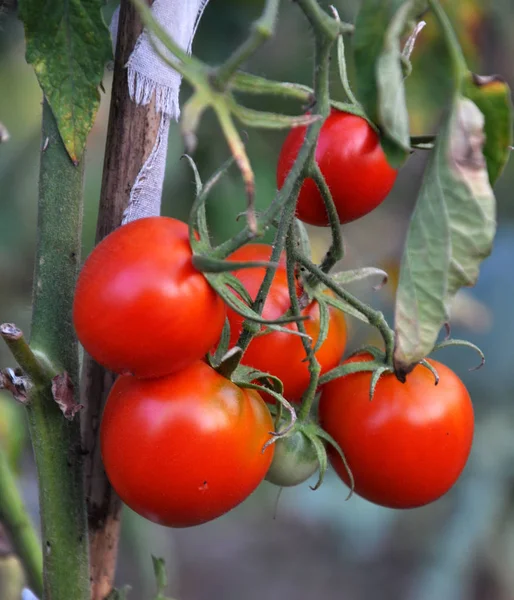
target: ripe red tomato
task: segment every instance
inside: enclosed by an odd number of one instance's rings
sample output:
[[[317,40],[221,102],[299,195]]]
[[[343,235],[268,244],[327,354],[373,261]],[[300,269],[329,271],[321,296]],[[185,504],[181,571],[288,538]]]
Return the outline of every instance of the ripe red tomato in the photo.
[[[274,331],[253,338],[244,354],[242,363],[273,375],[281,379],[284,385],[284,396],[290,401],[299,401],[309,383],[309,374],[305,351],[300,336]],[[346,327],[343,313],[336,309],[329,307],[329,330],[327,338],[316,354],[323,373],[337,366],[343,354],[346,342]],[[275,319],[284,315],[290,307],[290,302],[284,258],[281,258],[262,313],[265,319]],[[262,244],[248,244],[235,252],[227,259],[233,261],[269,261],[272,250],[270,246]],[[265,274],[263,267],[236,270],[234,274],[245,286],[252,298],[256,296]],[[319,335],[320,321],[318,302],[313,301],[301,313],[310,317],[305,323],[306,332],[316,341]],[[243,318],[229,308],[227,314],[231,328],[230,346],[235,345],[242,330]],[[297,325],[292,323],[284,326],[297,332]]]
[[[403,385],[392,373],[382,376],[377,384],[373,400],[369,399],[371,372],[354,373],[332,381],[323,386],[319,406],[319,417],[321,425],[338,443],[345,455],[355,480],[355,492],[374,503],[393,508],[411,508],[428,504],[446,493],[455,483],[465,466],[471,449],[474,427],[474,415],[471,401],[465,386],[455,373],[443,364],[429,360],[439,373],[440,381],[436,387],[431,371],[420,365],[416,366]],[[328,448],[330,461],[341,479],[348,484],[348,475],[341,459],[333,448]],[[351,361],[369,359],[365,354],[351,359]]]
[[[220,375],[203,361],[198,361],[183,370],[163,378],[142,380],[129,376],[119,376],[112,389],[106,404],[100,431],[102,456],[108,478],[123,501],[134,510],[148,519],[166,526],[181,527],[197,525],[219,517],[239,504],[252,493],[265,476],[274,455],[273,445],[261,452],[273,429],[272,418],[265,404],[257,392],[240,388]]]
[[[338,215],[340,223],[344,224],[360,218],[375,209],[385,198],[393,187],[398,172],[390,166],[381,147],[378,136],[365,119],[355,115],[333,109],[321,128],[315,152],[315,158],[331,191]],[[303,184],[299,196],[296,209],[298,218],[307,223],[325,227],[329,222],[322,197],[313,179],[306,179]],[[294,163],[305,137],[306,127],[297,127],[291,129],[283,145],[279,158],[277,172],[277,185],[281,188]]]
[[[115,372],[123,374],[129,373],[139,377],[159,377],[181,369],[204,356],[219,338],[224,323],[226,311],[224,303],[200,272],[193,267],[187,225],[177,220],[165,217],[152,217],[135,221],[121,227],[105,238],[92,252],[86,261],[78,278],[73,309],[73,319],[77,335],[84,348],[96,361]]]

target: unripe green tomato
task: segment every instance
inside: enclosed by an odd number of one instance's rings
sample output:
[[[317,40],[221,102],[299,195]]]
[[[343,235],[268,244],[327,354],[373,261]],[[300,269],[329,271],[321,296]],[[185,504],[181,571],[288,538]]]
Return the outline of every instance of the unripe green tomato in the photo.
[[[310,440],[300,431],[296,431],[292,435],[279,439],[275,443],[275,453],[270,467],[264,479],[278,486],[285,487],[289,487],[298,485],[304,482],[308,479],[318,470],[319,466],[318,460],[314,446]]]

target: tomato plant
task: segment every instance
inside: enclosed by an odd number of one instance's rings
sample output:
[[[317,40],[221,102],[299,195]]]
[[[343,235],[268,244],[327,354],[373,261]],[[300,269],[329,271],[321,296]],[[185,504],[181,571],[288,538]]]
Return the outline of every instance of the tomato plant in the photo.
[[[321,425],[341,447],[355,480],[355,492],[374,503],[393,508],[410,508],[424,505],[435,500],[447,492],[455,483],[465,466],[470,452],[474,429],[474,413],[469,395],[464,385],[454,372],[443,364],[430,360],[441,378],[435,386],[434,375],[420,364],[408,375],[405,383],[401,383],[393,374],[384,374],[379,380],[371,402],[369,397],[371,372],[362,372],[346,375],[323,386],[319,406],[319,417]],[[328,457],[340,478],[348,484],[348,473],[338,453],[330,448]],[[364,360],[363,354],[348,361]]]
[[[246,350],[242,360],[244,364],[278,377],[284,384],[284,396],[291,401],[298,401],[309,384],[309,370],[304,347],[299,336],[283,332],[272,331],[254,337]],[[329,327],[327,337],[316,354],[323,373],[335,367],[339,362],[344,351],[346,340],[346,328],[343,312],[329,306]],[[267,319],[275,319],[284,315],[291,308],[284,257],[282,256],[261,314]],[[263,244],[248,244],[228,257],[230,261],[270,261],[271,247]],[[242,283],[254,299],[265,275],[265,269],[260,267],[236,270],[234,274]],[[319,307],[317,301],[311,301],[303,310],[301,314],[310,317],[305,323],[306,333],[311,336],[314,345],[318,337],[320,328]],[[230,345],[235,345],[242,330],[243,317],[229,308],[227,313],[231,328]],[[297,325],[293,323],[284,326],[292,331],[298,331]],[[301,294],[299,281],[296,293]]]
[[[16,363],[0,370],[0,386],[26,407],[40,490],[41,546],[0,445],[0,513],[8,540],[23,563],[27,581],[40,598],[99,600],[124,595],[113,588],[120,506],[105,473],[126,503],[148,518],[177,528],[214,519],[243,501],[265,476],[279,486],[300,483],[318,466],[321,486],[329,458],[342,479],[371,501],[398,508],[424,505],[448,491],[464,468],[473,438],[473,411],[465,387],[449,369],[432,361],[442,381],[436,388],[424,358],[443,346],[474,345],[454,338],[439,342],[459,290],[476,283],[481,263],[492,251],[497,211],[493,188],[512,150],[511,93],[503,78],[472,74],[441,2],[361,0],[355,23],[346,23],[316,0],[295,0],[310,27],[313,89],[302,83],[277,81],[241,69],[274,30],[279,17],[279,0],[266,0],[261,16],[231,55],[212,66],[189,53],[206,1],[183,2],[184,11],[154,11],[143,1],[121,2],[108,30],[95,0],[72,12],[62,36],[62,13],[41,2],[13,2],[24,24],[26,56],[33,63],[43,98],[38,223],[30,342],[14,323],[0,324],[0,334]],[[428,155],[424,170],[396,279],[393,329],[382,313],[353,295],[352,283],[386,273],[362,262],[331,272],[345,256],[341,225],[369,213],[383,201],[409,157],[420,149]],[[81,251],[86,140],[99,110],[100,88],[114,46],[115,50],[107,139],[96,232],[102,241],[87,260],[77,282]],[[188,225],[160,216],[169,126],[181,114],[179,130],[192,154],[202,118],[209,111],[232,156],[204,182],[204,169],[221,151],[216,134],[190,162],[196,191],[194,201],[174,181],[171,208],[177,215],[189,210]],[[245,143],[237,125],[247,128],[289,129],[277,167],[278,190],[263,181],[268,170],[255,163],[263,144]],[[356,358],[339,365],[346,339],[344,312],[375,329],[382,341],[363,366]],[[423,95],[404,83],[414,70],[423,76],[424,89],[443,80],[436,108],[443,108],[440,128],[423,131],[432,116],[411,112]],[[211,223],[211,192],[232,164],[239,169],[245,197],[234,195],[231,214],[218,213]],[[438,53],[431,62],[409,62],[427,10],[438,29]],[[282,379],[285,396],[266,388],[275,403],[276,432],[262,395],[247,389],[266,379],[256,369]],[[310,233],[295,216],[310,224],[329,225],[326,255],[313,258]],[[215,223],[236,221],[238,212],[247,221],[227,240]],[[265,260],[281,256],[274,279],[248,262]],[[344,98],[331,95],[332,59],[336,57]],[[385,235],[393,235],[386,221],[369,233],[382,250]],[[344,37],[351,32],[352,69],[347,69]],[[152,40],[177,60],[163,62]],[[10,133],[0,122],[1,153]],[[318,423],[313,419],[318,391],[322,388]],[[164,576],[160,572],[156,597],[164,597]],[[274,248],[253,243],[272,235]],[[82,360],[73,325],[87,352]],[[106,368],[121,374],[109,395],[113,379]],[[224,352],[239,340],[242,352]],[[190,94],[179,96],[182,77]],[[98,420],[108,396],[99,437]],[[288,115],[279,108],[297,102]],[[269,203],[255,206],[269,192]],[[252,94],[253,108],[243,105]],[[376,393],[368,401],[370,382]]]
[[[86,350],[96,361],[117,373],[130,373],[140,377],[157,377],[176,371],[201,358],[219,338],[225,318],[225,306],[202,274],[193,267],[187,225],[177,220],[164,217],[154,217],[135,221],[123,226],[106,237],[92,252],[86,261],[78,278],[73,309],[73,318],[77,335]]]
[[[391,190],[396,180],[397,172],[389,164],[381,147],[378,135],[366,120],[358,116],[333,109],[321,128],[315,151],[315,159],[330,189],[341,224],[356,220],[374,210],[385,198]],[[329,223],[323,199],[313,179],[307,178],[302,185],[298,199],[296,212],[299,219],[310,224],[323,226]],[[281,188],[296,158],[305,138],[306,127],[297,127],[290,131],[281,149],[277,170],[277,185]]]
[[[255,489],[265,476],[273,457],[273,444],[262,451],[273,429],[271,415],[257,392],[240,388],[219,374],[203,362],[199,361],[176,373],[159,379],[140,379],[130,376],[120,376],[112,389],[106,404],[101,426],[101,449],[106,472],[113,486],[124,502],[141,515],[163,525],[178,527],[197,525],[218,517],[235,507]]]

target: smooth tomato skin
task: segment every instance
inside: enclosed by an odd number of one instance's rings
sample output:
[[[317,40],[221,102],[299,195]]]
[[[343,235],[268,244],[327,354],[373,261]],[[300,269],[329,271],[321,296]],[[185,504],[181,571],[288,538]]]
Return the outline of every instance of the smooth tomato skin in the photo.
[[[275,331],[253,338],[243,356],[242,363],[273,375],[281,379],[284,385],[283,395],[290,401],[298,402],[308,386],[310,377],[304,348],[300,337],[292,334]],[[335,308],[329,307],[329,330],[327,338],[316,354],[321,366],[321,374],[337,366],[343,354],[346,342],[346,328],[344,314]],[[284,259],[280,261],[262,312],[263,317],[267,319],[275,319],[284,315],[290,307],[290,301]],[[271,254],[271,247],[263,244],[249,244],[229,256],[227,260],[238,261],[260,260],[269,261]],[[265,274],[265,268],[256,267],[238,270],[233,273],[244,285],[252,298],[256,296]],[[320,327],[319,307],[317,302],[312,302],[301,313],[311,318],[304,322],[307,334],[316,342]],[[230,347],[235,345],[242,330],[243,318],[229,308],[227,314],[231,328]],[[298,330],[296,324],[292,323],[283,326],[294,331]]]
[[[254,491],[266,474],[274,454],[273,444],[261,452],[273,429],[272,418],[265,404],[257,392],[240,388],[214,371],[210,366],[200,361],[175,374],[157,379],[138,379],[131,376],[120,376],[112,388],[105,407],[100,430],[101,450],[107,476],[121,499],[136,512],[150,520],[165,526],[180,527],[194,526],[219,517],[239,504]]]
[[[369,401],[370,372],[350,374],[323,385],[319,406],[319,419],[322,426],[338,443],[345,455],[355,480],[355,492],[370,501],[383,506],[402,509],[423,506],[441,497],[454,485],[465,466],[471,449],[474,429],[474,414],[470,397],[463,383],[453,371],[441,363],[429,360],[439,373],[440,383],[434,386],[434,375],[420,364],[407,376],[406,383],[401,384],[392,373],[382,376],[377,385],[373,399]],[[341,459],[334,449],[328,447],[329,460],[340,478],[348,485],[349,479]],[[369,360],[368,356],[360,355],[349,360]]]
[[[341,224],[353,221],[369,213],[382,203],[393,187],[398,172],[390,166],[381,147],[378,135],[364,119],[358,116],[333,109],[321,129],[315,152],[315,158],[331,191]],[[322,197],[313,179],[306,179],[303,184],[298,199],[296,212],[299,219],[312,225],[327,226],[329,222]],[[291,129],[282,147],[279,157],[277,171],[277,184],[280,189],[291,169],[305,138],[306,127],[297,127]]]
[[[219,338],[225,320],[226,310],[223,302],[201,273],[193,267],[187,225],[177,220],[165,217],[149,217],[132,222],[117,229],[96,246],[85,262],[77,282],[73,310],[73,319],[77,336],[87,352],[99,363],[119,374],[132,374],[138,377],[158,377],[177,371],[202,358]]]

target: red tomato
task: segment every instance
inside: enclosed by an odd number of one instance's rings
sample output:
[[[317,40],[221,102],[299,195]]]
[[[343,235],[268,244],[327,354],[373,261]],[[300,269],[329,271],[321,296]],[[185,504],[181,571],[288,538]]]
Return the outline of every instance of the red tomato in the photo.
[[[393,508],[411,508],[428,504],[446,493],[455,483],[465,466],[471,449],[474,427],[474,416],[471,400],[464,385],[454,372],[443,364],[430,360],[440,375],[439,385],[435,385],[433,373],[419,364],[407,377],[407,381],[403,384],[392,374],[383,375],[377,384],[373,400],[369,399],[371,372],[364,372],[344,376],[323,386],[319,406],[320,424],[339,444],[345,455],[355,480],[355,492],[373,503]],[[333,448],[328,448],[329,458],[340,478],[348,484],[348,475],[341,459]],[[350,360],[366,360],[367,356],[361,355]]]
[[[333,109],[321,128],[315,152],[315,158],[331,191],[338,214],[340,223],[347,223],[366,215],[377,207],[385,198],[393,187],[398,172],[390,166],[381,147],[378,135],[364,119],[358,116]],[[306,179],[303,184],[299,196],[296,209],[298,218],[307,223],[325,227],[329,222],[322,197],[313,179]],[[277,172],[277,185],[281,188],[294,163],[305,137],[306,127],[297,127],[291,129],[283,145],[279,158]]]
[[[242,389],[223,377],[202,361],[198,361],[185,369],[169,376],[157,379],[138,379],[131,376],[122,376],[117,379],[108,397],[101,425],[101,451],[106,472],[114,488],[124,502],[134,510],[148,519],[166,526],[181,527],[197,525],[219,517],[239,504],[252,493],[265,476],[274,455],[273,445],[261,452],[273,429],[272,417],[257,391]]]
[[[78,278],[73,309],[73,319],[77,335],[84,348],[96,361],[115,372],[123,374],[129,373],[139,377],[158,377],[179,370],[202,358],[219,338],[223,327],[226,311],[224,303],[200,272],[193,267],[187,225],[177,220],[165,217],[152,217],[135,221],[121,227],[105,238],[92,252],[86,261]]]
[[[309,374],[305,351],[300,336],[275,331],[253,338],[243,357],[242,363],[273,375],[281,379],[284,385],[284,396],[291,401],[299,401],[309,383]],[[316,355],[321,365],[321,372],[323,373],[337,366],[344,351],[346,340],[346,331],[344,315],[341,311],[329,307],[329,329],[328,336]],[[284,315],[290,309],[290,303],[284,257],[277,270],[262,312],[264,319],[275,319]],[[248,261],[253,260],[270,261],[272,247],[262,244],[248,244],[227,258],[232,261]],[[256,296],[265,274],[265,268],[250,268],[236,271],[233,273],[245,286],[252,298]],[[305,323],[306,332],[315,342],[318,338],[320,323],[318,302],[311,302],[301,313],[310,317]],[[243,318],[229,308],[227,313],[231,328],[230,346],[235,345],[242,330]],[[296,323],[284,326],[294,331],[298,331]]]

